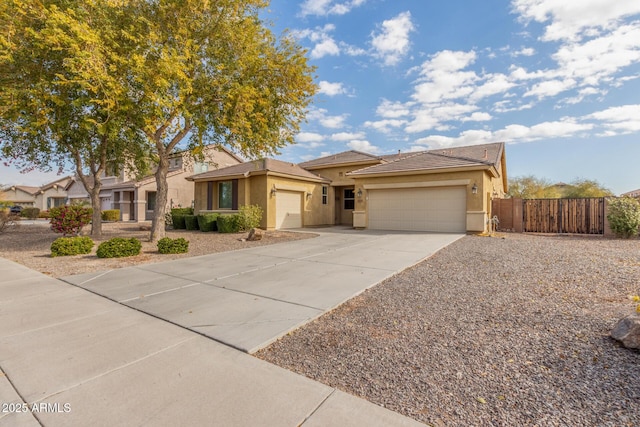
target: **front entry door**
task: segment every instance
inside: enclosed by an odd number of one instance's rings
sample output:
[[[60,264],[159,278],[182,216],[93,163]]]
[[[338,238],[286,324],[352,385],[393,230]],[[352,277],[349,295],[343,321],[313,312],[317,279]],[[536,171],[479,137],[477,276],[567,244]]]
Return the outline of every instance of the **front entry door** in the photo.
[[[336,196],[335,200],[336,204],[336,212],[335,221],[336,225],[344,225],[353,226],[353,212],[355,208],[355,200],[354,187],[336,187],[335,192]]]

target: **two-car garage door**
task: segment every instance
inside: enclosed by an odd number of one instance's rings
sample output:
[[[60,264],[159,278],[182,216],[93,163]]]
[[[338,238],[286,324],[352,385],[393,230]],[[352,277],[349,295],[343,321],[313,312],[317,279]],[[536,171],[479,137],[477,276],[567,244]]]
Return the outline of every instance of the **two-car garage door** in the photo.
[[[409,188],[377,189],[368,191],[368,229],[446,232],[466,232],[466,187],[445,187],[431,188]]]

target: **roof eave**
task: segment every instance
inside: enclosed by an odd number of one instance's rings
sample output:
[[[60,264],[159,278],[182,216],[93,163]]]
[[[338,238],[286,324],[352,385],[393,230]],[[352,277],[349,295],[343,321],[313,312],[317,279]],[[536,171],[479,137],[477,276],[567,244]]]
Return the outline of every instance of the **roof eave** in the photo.
[[[451,167],[406,170],[400,171],[394,171],[360,174],[353,174],[347,173],[346,175],[356,179],[361,178],[384,177],[411,175],[433,174],[438,173],[460,172],[469,171],[479,171],[477,170],[485,171],[493,168],[493,166],[487,165],[475,165],[473,166]]]

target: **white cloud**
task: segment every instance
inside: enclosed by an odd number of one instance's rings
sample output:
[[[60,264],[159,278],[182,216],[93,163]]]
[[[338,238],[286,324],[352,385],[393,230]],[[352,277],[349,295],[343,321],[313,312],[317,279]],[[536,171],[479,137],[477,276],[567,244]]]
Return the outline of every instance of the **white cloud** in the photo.
[[[409,35],[415,29],[411,19],[411,13],[409,11],[401,13],[394,18],[383,21],[379,34],[371,34],[372,39],[371,43],[374,50],[374,56],[383,60],[384,65],[391,66],[396,65],[408,53],[410,45]]]
[[[310,54],[312,59],[318,59],[328,55],[332,56],[336,56],[340,54],[340,50],[338,46],[332,38],[328,38],[315,45]]]
[[[539,98],[554,96],[560,93],[568,90],[576,86],[576,81],[572,79],[567,79],[565,80],[554,80],[544,81],[533,86],[533,88],[528,91],[523,95],[526,97],[532,96],[536,96]]]
[[[585,119],[594,119],[603,123],[600,124],[606,129],[608,135],[616,135],[640,131],[640,104],[636,104],[634,105],[627,105],[609,108],[605,110],[591,114],[585,117]]]
[[[396,118],[405,117],[410,114],[410,108],[407,104],[400,102],[395,102],[383,99],[378,107],[377,106],[376,113],[377,115],[386,118]]]
[[[419,83],[415,86],[412,98],[421,103],[426,104],[440,102],[444,100],[454,99],[466,96],[473,92],[473,86],[479,79],[474,71],[461,71],[476,60],[476,55],[474,51],[464,52],[440,51],[422,65],[421,76],[418,81]]]
[[[369,127],[374,129],[379,132],[384,133],[390,133],[392,130],[392,128],[398,128],[407,124],[407,120],[389,119],[374,121],[366,121],[364,124],[365,127]]]
[[[326,81],[319,81],[319,93],[324,94],[328,96],[334,96],[347,93],[344,87],[342,83],[333,83]]]
[[[311,121],[316,121],[326,128],[337,129],[345,126],[345,122],[349,115],[346,114],[334,116],[327,115],[327,109],[312,108],[307,115],[307,119]]]
[[[361,132],[355,133],[341,132],[339,133],[331,134],[330,139],[334,141],[348,141],[362,139],[365,137],[365,134]]]
[[[535,55],[536,52],[534,48],[523,48],[520,50],[512,53],[512,56],[516,57],[519,56],[527,56],[527,57]]]
[[[549,23],[546,27],[542,40],[546,41],[569,40],[578,40],[587,35],[593,36],[604,30],[612,28],[620,19],[640,13],[640,3],[636,0],[581,0],[577,1],[565,0],[512,0],[512,7],[514,12],[520,15],[520,20],[524,22],[535,21],[541,23]]]
[[[369,141],[363,140],[353,140],[346,145],[353,150],[361,151],[373,154],[376,154],[380,152],[380,148],[371,144]]]
[[[309,143],[320,142],[324,140],[324,136],[320,134],[316,133],[308,132],[301,132],[296,135],[296,141],[300,143]]]
[[[587,131],[593,129],[594,125],[587,123],[579,123],[574,119],[570,118],[566,118],[559,121],[545,122],[537,124],[533,126],[527,126],[516,124],[509,125],[497,131],[481,130],[467,130],[462,132],[456,137],[451,137],[440,135],[435,135],[416,140],[415,144],[423,146],[427,146],[432,149],[442,148],[456,146],[480,144],[501,141],[509,143],[514,143],[529,142],[544,139],[564,138],[567,137],[578,136]]]
[[[471,116],[465,117],[464,117],[460,120],[463,122],[474,121],[478,122],[479,121],[488,121],[492,119],[492,117],[490,114],[483,112],[475,112],[470,115]]]
[[[366,0],[353,0],[341,3],[336,3],[332,0],[305,0],[301,6],[301,10],[300,14],[303,16],[312,15],[322,16],[333,15],[343,15],[350,12],[354,8],[360,6],[366,2]]]
[[[292,35],[298,39],[309,39],[314,45],[310,53],[310,57],[314,59],[319,59],[328,55],[335,56],[339,55],[341,51],[339,45],[333,38],[330,33],[335,31],[335,25],[331,24],[326,24],[325,26],[312,29],[307,29],[292,31]]]

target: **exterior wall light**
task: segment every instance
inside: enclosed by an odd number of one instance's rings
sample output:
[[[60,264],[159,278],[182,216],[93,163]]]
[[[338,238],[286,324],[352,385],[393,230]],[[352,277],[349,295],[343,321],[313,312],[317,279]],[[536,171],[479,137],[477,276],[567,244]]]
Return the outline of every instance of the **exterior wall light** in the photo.
[[[477,194],[478,190],[477,184],[475,182],[471,189],[472,194]]]
[[[272,188],[270,194],[271,192],[271,196],[275,196],[277,192],[277,190],[275,186],[275,184],[273,184]]]
[[[307,192],[306,195],[307,200],[312,198],[312,194],[313,195],[311,192]]]
[[[362,197],[363,194],[362,189],[358,189],[357,193],[357,197],[359,198],[363,198]]]

